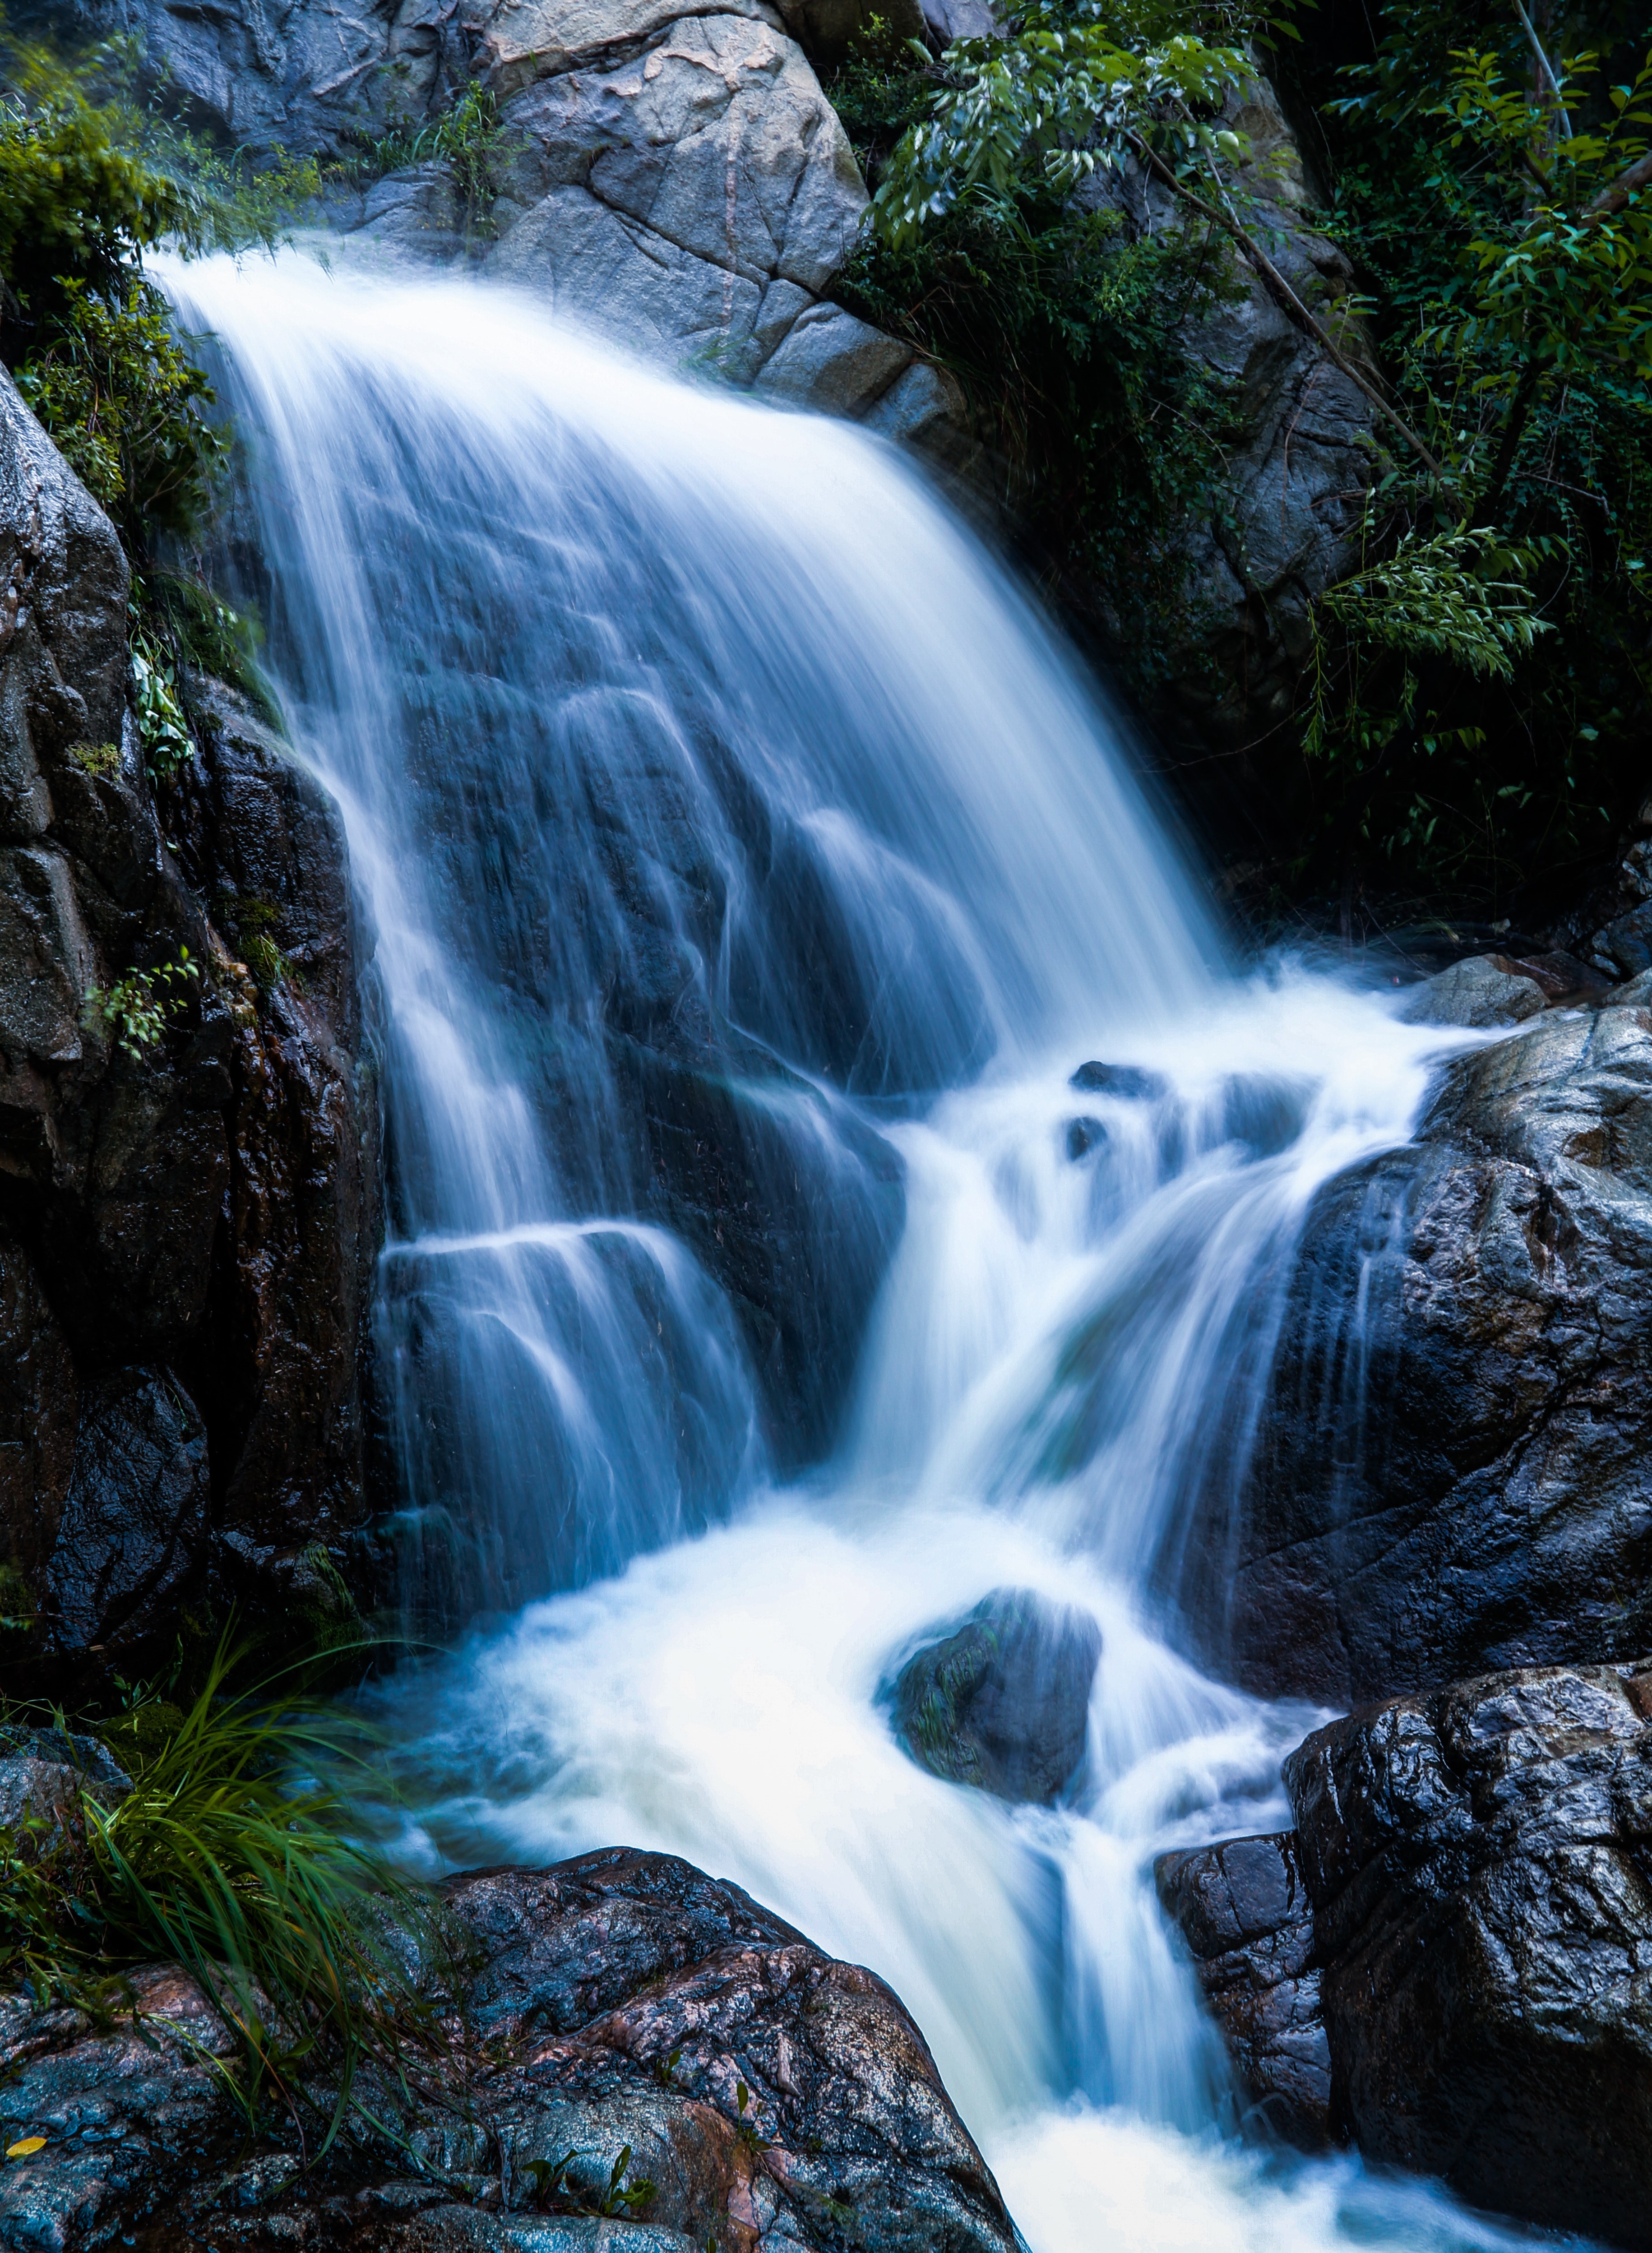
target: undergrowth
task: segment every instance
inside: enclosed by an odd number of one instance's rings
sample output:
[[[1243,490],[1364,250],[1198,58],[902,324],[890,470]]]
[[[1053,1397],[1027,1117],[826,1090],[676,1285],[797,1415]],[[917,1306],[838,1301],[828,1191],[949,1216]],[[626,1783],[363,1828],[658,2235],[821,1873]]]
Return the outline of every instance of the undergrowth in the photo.
[[[131,2004],[130,1971],[161,1957],[188,1968],[234,2038],[234,2060],[218,2068],[251,2127],[275,2109],[292,2121],[316,2117],[324,2151],[353,2107],[364,2063],[403,2089],[409,2061],[439,2055],[444,2045],[429,2011],[418,2001],[395,1941],[424,1914],[420,1893],[394,1877],[376,1852],[349,1837],[349,1813],[334,1786],[305,1779],[365,1767],[373,1747],[364,1730],[328,1716],[277,1680],[238,1688],[247,1654],[220,1640],[197,1696],[182,1707],[156,1691],[137,1693],[127,1711],[92,1726],[133,1785],[124,1795],[82,1776],[79,1822],[53,1830],[33,1817],[19,1831],[0,1830],[0,1980],[29,1985],[39,2002],[68,2001],[102,2020]]]

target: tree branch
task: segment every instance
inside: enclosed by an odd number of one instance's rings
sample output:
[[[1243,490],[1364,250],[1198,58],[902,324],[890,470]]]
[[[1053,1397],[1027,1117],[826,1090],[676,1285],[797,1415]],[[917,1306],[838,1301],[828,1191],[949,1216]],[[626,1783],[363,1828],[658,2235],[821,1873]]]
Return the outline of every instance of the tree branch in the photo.
[[[1124,136],[1140,161],[1175,194],[1229,234],[1286,314],[1315,340],[1335,366],[1358,387],[1384,422],[1393,428],[1433,476],[1444,482],[1446,471],[1424,443],[1383,399],[1372,383],[1337,345],[1255,241],[1235,218],[1204,199],[1181,180],[1140,136],[1126,128]]]
[[[1566,138],[1572,138],[1572,128],[1561,93],[1560,83],[1548,59],[1522,0],[1514,0],[1516,10],[1554,100],[1556,110]]]
[[[1649,152],[1631,165],[1590,204],[1585,214],[1586,219],[1591,220],[1613,215],[1626,206],[1632,194],[1652,183],[1652,152]]]

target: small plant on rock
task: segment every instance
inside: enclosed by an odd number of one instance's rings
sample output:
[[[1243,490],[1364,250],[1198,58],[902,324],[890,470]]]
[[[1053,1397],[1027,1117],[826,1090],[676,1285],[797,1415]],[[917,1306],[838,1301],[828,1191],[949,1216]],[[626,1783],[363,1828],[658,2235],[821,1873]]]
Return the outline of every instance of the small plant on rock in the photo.
[[[189,983],[199,982],[199,966],[191,959],[188,948],[181,945],[177,959],[151,971],[134,970],[107,989],[94,986],[85,994],[87,1023],[111,1030],[119,1046],[136,1061],[159,1041],[170,1019],[187,1006]]]

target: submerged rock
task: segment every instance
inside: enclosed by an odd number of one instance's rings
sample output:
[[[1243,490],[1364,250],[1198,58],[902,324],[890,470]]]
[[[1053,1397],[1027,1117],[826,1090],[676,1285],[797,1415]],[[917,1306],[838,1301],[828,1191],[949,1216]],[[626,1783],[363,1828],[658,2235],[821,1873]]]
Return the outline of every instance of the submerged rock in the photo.
[[[868,1971],[832,1959],[742,1892],[672,1857],[619,1849],[589,1854],[546,1871],[497,1870],[454,1878],[443,1890],[443,1939],[415,1970],[457,2044],[448,2062],[422,2068],[418,2100],[373,2081],[363,2099],[390,2131],[381,2141],[357,2124],[323,2162],[303,2173],[296,2130],[251,2143],[214,2062],[230,2050],[222,2024],[183,1972],[157,1965],[133,1979],[143,2021],[100,2032],[75,2012],[37,2012],[22,1998],[0,2002],[0,2117],[8,2141],[42,2134],[45,2148],[0,2174],[0,2243],[92,2247],[160,2224],[181,2243],[266,2253],[295,2243],[331,2253],[435,2253],[448,2248],[557,2248],[557,2253],[742,2253],[798,2245],[826,2253],[1016,2253],[1018,2241],[994,2182],[945,2094],[923,2038],[891,1991]]]
[[[1516,1035],[1447,1064],[1413,1143],[1342,1174],[1321,1189],[1305,1223],[1250,1464],[1235,1503],[1217,1491],[1204,1500],[1175,1566],[1181,1605],[1208,1657],[1258,1691],[1302,1694],[1339,1705],[1440,1683],[1480,1667],[1634,1655],[1652,1645],[1652,1015],[1640,1006],[1545,1012]]]
[[[1284,1768],[1298,1829],[1283,1838],[1234,1841],[1161,1865],[1161,1894],[1188,1938],[1215,2011],[1257,2100],[1289,2125],[1298,2082],[1294,2052],[1255,2033],[1288,1984],[1304,2046],[1321,2042],[1329,2069],[1328,2125],[1375,2159],[1441,2177],[1473,2204],[1635,2248],[1652,2244],[1652,1885],[1647,1873],[1652,1787],[1652,1667],[1622,1665],[1509,1670],[1367,1708],[1314,1733]],[[1221,1881],[1250,1867],[1289,1873],[1288,1883],[1262,1883],[1250,1914]],[[1311,1932],[1300,1912],[1303,1885],[1313,1907]]]
[[[1070,1076],[1069,1085],[1079,1092],[1112,1095],[1126,1100],[1159,1099],[1169,1092],[1169,1082],[1161,1075],[1145,1068],[1097,1060],[1084,1063]]]
[[[895,1730],[914,1761],[944,1780],[976,1786],[1010,1801],[1055,1802],[1071,1782],[1084,1758],[1091,1691],[1102,1650],[1101,1632],[1091,1614],[1056,1606],[1031,1591],[995,1591],[958,1631],[920,1650],[903,1666],[893,1687]]]

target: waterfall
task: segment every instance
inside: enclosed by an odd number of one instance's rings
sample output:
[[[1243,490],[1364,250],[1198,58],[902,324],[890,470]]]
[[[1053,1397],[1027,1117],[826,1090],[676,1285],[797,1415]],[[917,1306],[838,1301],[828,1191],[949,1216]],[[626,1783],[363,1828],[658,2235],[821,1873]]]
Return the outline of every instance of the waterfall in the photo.
[[[774,412],[636,368],[509,296],[449,280],[369,282],[292,256],[172,269],[180,318],[209,332],[247,458],[229,544],[261,603],[290,736],[342,805],[379,991],[392,1214],[380,1272],[378,1367],[414,1546],[441,1549],[457,1601],[491,1615],[457,1651],[379,1693],[405,1784],[402,1851],[429,1869],[627,1843],[683,1852],[889,1979],[917,2018],[1035,2253],[1073,2253],[1115,2236],[1149,2246],[1503,2243],[1433,2191],[1369,2179],[1354,2161],[1289,2162],[1234,2139],[1225,2067],[1152,1895],[1155,1852],[1287,1821],[1278,1762],[1317,1716],[1224,1688],[1184,1657],[1174,1604],[1182,1545],[1237,1496],[1303,1215],[1332,1174],[1406,1139],[1439,1037],[1398,1024],[1389,1003],[1297,968],[1237,974],[1091,687],[1010,579],[891,450],[845,425]],[[1007,1585],[1087,1607],[1103,1631],[1083,1781],[1069,1805],[1014,1809],[920,1771],[892,1738],[882,1691],[902,1655]]]

